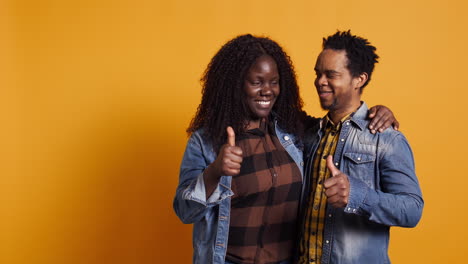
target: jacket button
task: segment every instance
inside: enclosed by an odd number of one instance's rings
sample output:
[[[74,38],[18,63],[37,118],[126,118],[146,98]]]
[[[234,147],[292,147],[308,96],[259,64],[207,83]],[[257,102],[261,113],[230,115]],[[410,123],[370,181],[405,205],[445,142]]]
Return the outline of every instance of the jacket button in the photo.
[[[289,136],[285,135],[287,136],[284,136],[284,140],[288,141],[290,139]]]

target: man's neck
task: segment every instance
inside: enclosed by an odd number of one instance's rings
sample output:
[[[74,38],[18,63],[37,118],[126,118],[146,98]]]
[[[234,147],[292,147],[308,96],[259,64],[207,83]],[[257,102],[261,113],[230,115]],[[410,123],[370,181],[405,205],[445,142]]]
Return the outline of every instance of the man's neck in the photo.
[[[335,125],[339,123],[343,118],[351,113],[352,113],[352,111],[342,112],[329,111],[328,115],[330,119]]]
[[[328,114],[329,116],[329,117],[334,124],[338,124],[344,117],[354,112],[360,107],[361,103],[359,100],[359,103],[353,105],[345,109],[337,110],[330,110]]]

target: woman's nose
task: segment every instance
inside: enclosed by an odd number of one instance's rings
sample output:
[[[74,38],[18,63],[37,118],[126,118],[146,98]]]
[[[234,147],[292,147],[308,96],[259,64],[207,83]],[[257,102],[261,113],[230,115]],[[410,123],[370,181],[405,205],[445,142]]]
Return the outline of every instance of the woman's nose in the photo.
[[[261,92],[260,90],[261,95],[270,95],[272,92],[272,88],[270,84],[266,83],[262,86]]]

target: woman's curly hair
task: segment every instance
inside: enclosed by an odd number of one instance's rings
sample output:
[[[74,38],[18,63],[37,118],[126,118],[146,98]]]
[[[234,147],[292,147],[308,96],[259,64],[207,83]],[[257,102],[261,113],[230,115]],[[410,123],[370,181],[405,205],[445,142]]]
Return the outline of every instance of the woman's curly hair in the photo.
[[[246,94],[243,88],[245,79],[248,71],[258,58],[263,55],[269,55],[275,60],[280,78],[280,93],[272,109],[279,126],[287,132],[302,136],[302,124],[301,119],[303,115],[302,108],[303,104],[301,100],[293,66],[289,57],[277,43],[266,37],[256,37],[247,33],[229,41],[217,52],[208,65],[201,80],[203,86],[201,102],[193,119],[187,130],[189,135],[199,129],[203,129],[203,135],[212,142],[215,151],[219,150],[220,146],[226,142],[227,135],[226,127],[231,126],[237,134],[245,131],[250,115],[250,111],[246,103]]]

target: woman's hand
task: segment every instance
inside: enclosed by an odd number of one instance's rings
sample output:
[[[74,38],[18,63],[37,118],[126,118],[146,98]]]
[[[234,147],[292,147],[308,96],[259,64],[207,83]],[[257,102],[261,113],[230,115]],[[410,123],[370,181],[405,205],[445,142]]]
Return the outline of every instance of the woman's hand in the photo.
[[[243,159],[242,155],[243,153],[240,147],[235,146],[235,135],[234,130],[229,125],[227,128],[227,143],[222,146],[215,161],[207,167],[204,173],[204,178],[206,193],[207,197],[209,197],[216,187],[221,176],[232,176],[236,175],[240,173],[241,165]]]
[[[399,130],[399,123],[396,119],[391,110],[385,106],[379,105],[377,105],[369,109],[369,113],[368,116],[371,120],[369,127],[370,131],[374,134],[378,131],[378,132],[382,132],[386,129],[392,125],[395,130]]]

